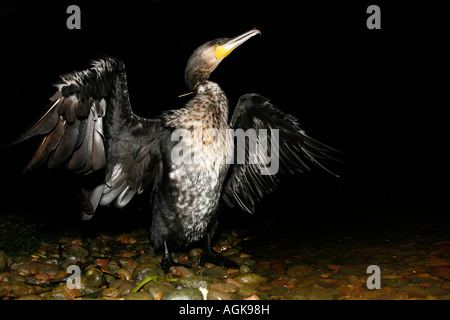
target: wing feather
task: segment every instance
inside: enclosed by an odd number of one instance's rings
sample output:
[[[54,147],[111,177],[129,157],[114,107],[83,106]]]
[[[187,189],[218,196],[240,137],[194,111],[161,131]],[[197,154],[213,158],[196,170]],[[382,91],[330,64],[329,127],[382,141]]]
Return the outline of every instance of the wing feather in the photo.
[[[113,202],[119,207],[123,207],[132,199],[134,195],[149,186],[155,177],[159,154],[159,134],[164,128],[159,120],[146,119],[136,116],[132,113],[128,95],[125,67],[120,60],[110,57],[105,57],[93,62],[92,68],[84,71],[71,73],[61,77],[62,81],[56,85],[58,91],[51,97],[49,109],[37,123],[9,145],[21,142],[37,135],[44,135],[43,139],[24,171],[28,172],[46,163],[48,168],[63,166],[68,170],[86,175],[96,172],[101,174],[94,174],[96,183],[91,182],[81,191],[81,206],[83,219],[90,219],[99,205],[108,205]]]
[[[281,175],[287,173],[304,172],[304,170],[312,170],[306,162],[308,160],[330,173],[337,176],[319,161],[327,159],[340,161],[330,154],[341,152],[308,136],[299,126],[298,120],[294,116],[284,113],[273,105],[269,100],[259,94],[249,94],[241,97],[232,117],[230,125],[233,129],[256,130],[265,129],[269,131],[276,128],[280,139],[273,139],[268,135],[267,149],[262,147],[262,141],[257,139],[257,148],[245,148],[245,164],[232,164],[224,187],[223,198],[228,205],[233,206],[236,202],[243,209],[249,212],[254,213],[256,203],[269,193],[274,190],[280,180]],[[265,168],[269,149],[275,153],[269,155],[279,157],[279,170],[274,174],[262,174],[261,169]]]

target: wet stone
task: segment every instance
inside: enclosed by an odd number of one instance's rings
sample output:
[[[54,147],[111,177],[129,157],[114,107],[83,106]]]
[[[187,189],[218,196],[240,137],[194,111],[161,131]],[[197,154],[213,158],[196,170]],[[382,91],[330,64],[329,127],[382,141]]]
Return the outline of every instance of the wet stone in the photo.
[[[96,270],[92,270],[88,272],[86,278],[86,282],[87,286],[95,287],[99,287],[103,285],[105,281],[104,276],[98,271]]]
[[[290,290],[287,294],[286,292],[285,298],[291,300],[333,300],[340,296],[339,290],[333,289],[321,289],[305,288],[298,289]]]
[[[88,256],[89,255],[89,251],[78,244],[76,243],[71,246],[68,249],[65,253],[65,256],[68,257],[72,256],[75,257],[80,258],[84,258]]]
[[[180,278],[178,281],[178,285],[182,287],[189,288],[209,288],[211,284],[220,283],[220,280],[214,278],[203,276],[198,276],[194,275],[194,276],[184,278]]]
[[[286,274],[291,277],[294,278],[301,278],[311,274],[315,272],[316,269],[314,267],[307,265],[296,265],[287,269]]]
[[[181,266],[172,266],[170,269],[170,271],[174,277],[179,278],[183,278],[190,277],[194,275],[194,272],[185,267]]]
[[[189,251],[189,256],[192,258],[196,258],[196,257],[200,256],[200,254],[204,251],[200,248],[194,248]]]
[[[134,292],[136,293],[131,293],[126,296],[125,295],[125,300],[154,300],[153,296],[150,294],[143,292]]]
[[[28,295],[34,293],[34,287],[20,282],[16,282],[10,281],[8,282],[4,282],[0,283],[0,296],[19,297],[19,296]]]
[[[118,289],[114,288],[106,288],[102,293],[103,297],[114,298],[119,298],[121,297],[121,293]]]
[[[210,300],[238,300],[239,298],[239,296],[235,294],[222,291],[213,289],[210,289],[207,295],[207,299]]]
[[[58,266],[53,264],[41,262],[39,261],[30,261],[18,266],[16,270],[20,275],[34,275],[42,273],[56,273],[60,270]]]
[[[267,278],[261,276],[261,275],[253,273],[245,273],[247,274],[239,275],[238,276],[234,278],[241,283],[247,285],[256,286],[267,281]]]
[[[304,278],[295,282],[294,286],[297,288],[304,288],[309,287],[315,284],[318,280],[317,278]]]
[[[181,288],[183,289],[173,291],[165,294],[164,293],[161,299],[164,300],[203,300],[204,298],[202,293],[198,289],[194,288]]]
[[[202,274],[203,276],[207,276],[215,278],[222,279],[228,278],[229,274],[228,273],[224,267],[223,267],[218,266],[214,267],[204,270]]]
[[[137,282],[141,282],[145,279],[151,276],[156,275],[162,276],[164,275],[164,271],[163,270],[152,263],[146,263],[144,264],[139,264],[134,270],[132,274],[133,279]]]
[[[152,281],[144,286],[144,290],[155,298],[160,294],[165,295],[163,294],[169,293],[176,290],[174,286],[167,282],[160,282],[160,283]]]
[[[247,286],[247,285],[238,289],[237,294],[243,297],[251,296],[251,295],[259,293],[258,292],[258,290],[253,286]]]
[[[249,266],[245,264],[242,264],[239,269],[239,272],[243,274],[250,272],[250,270],[251,270]]]
[[[114,288],[119,290],[122,296],[126,295],[136,286],[133,282],[126,280],[120,279],[116,279],[110,284],[110,288]]]
[[[281,286],[277,286],[265,291],[265,293],[266,293],[270,296],[280,296],[286,293],[289,290],[285,287]]]
[[[139,264],[152,264],[159,265],[159,262],[157,258],[150,254],[144,254],[137,258],[136,261]]]
[[[210,287],[211,290],[218,290],[229,293],[233,293],[237,292],[238,288],[235,284],[231,283],[218,283],[216,284],[211,284]]]

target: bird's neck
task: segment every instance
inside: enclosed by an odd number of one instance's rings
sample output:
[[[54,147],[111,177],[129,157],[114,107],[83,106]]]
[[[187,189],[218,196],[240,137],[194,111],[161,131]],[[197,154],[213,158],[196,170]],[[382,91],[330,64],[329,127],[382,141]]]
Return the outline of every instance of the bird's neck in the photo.
[[[210,81],[203,81],[196,86],[194,97],[188,101],[185,107],[181,109],[171,111],[165,115],[167,125],[172,127],[181,128],[191,128],[194,122],[201,122],[202,127],[205,129],[224,129],[228,128],[228,99],[218,84]]]

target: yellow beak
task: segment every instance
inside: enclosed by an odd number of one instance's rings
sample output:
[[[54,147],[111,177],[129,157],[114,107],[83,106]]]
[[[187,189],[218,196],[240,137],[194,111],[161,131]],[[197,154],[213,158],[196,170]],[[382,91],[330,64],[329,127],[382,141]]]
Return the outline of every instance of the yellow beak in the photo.
[[[218,60],[220,60],[228,56],[233,50],[246,41],[252,37],[256,35],[261,33],[258,29],[253,29],[249,31],[236,37],[229,40],[224,44],[220,45],[217,45],[217,47],[215,51],[215,55]]]

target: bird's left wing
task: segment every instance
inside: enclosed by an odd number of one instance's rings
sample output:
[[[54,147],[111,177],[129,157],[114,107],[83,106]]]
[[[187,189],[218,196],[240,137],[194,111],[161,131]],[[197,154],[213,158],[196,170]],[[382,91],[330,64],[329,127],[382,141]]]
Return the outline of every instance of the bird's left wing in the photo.
[[[267,98],[257,94],[248,94],[241,97],[232,117],[230,126],[236,131],[242,129],[250,139],[245,145],[245,150],[239,150],[240,142],[234,143],[234,163],[231,167],[224,187],[223,198],[228,205],[233,206],[236,201],[241,208],[250,213],[254,213],[256,203],[263,198],[264,194],[270,193],[277,186],[281,174],[300,172],[311,169],[306,162],[314,163],[334,175],[336,175],[322,165],[320,161],[326,159],[335,159],[331,154],[340,152],[308,136],[299,126],[298,120],[294,116],[284,113],[273,105]],[[239,161],[239,152],[245,151],[245,159]],[[255,133],[253,142],[249,130]]]

